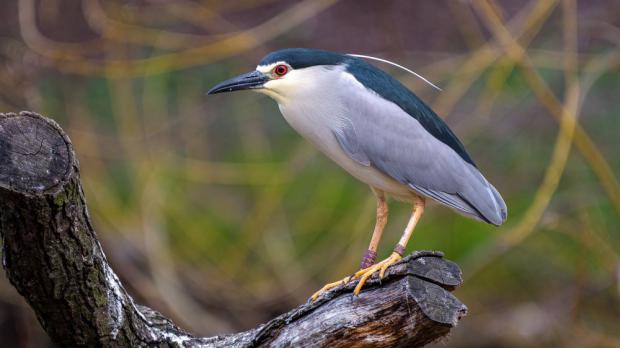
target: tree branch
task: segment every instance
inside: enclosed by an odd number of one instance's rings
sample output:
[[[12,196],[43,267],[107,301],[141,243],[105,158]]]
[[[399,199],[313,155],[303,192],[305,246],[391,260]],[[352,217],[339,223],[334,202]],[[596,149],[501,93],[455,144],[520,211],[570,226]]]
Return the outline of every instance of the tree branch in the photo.
[[[383,282],[373,277],[358,298],[352,295],[353,284],[341,287],[249,331],[225,336],[198,338],[179,328],[156,311],[134,303],[107,262],[90,220],[79,176],[79,167],[70,140],[54,121],[29,111],[18,114],[0,114],[0,235],[3,240],[3,263],[8,279],[32,307],[44,329],[59,346],[93,346],[116,347],[151,346],[196,347],[291,347],[316,346],[345,347],[421,346],[445,336],[467,310],[450,292],[462,282],[458,265],[443,259],[440,252],[416,252],[389,269]]]

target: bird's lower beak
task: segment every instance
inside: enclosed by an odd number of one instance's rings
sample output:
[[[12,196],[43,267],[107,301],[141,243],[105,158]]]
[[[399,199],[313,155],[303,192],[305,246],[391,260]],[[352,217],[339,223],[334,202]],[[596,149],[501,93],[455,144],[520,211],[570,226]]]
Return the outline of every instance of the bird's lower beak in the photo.
[[[213,94],[225,92],[229,92],[238,90],[253,89],[260,88],[269,80],[268,76],[259,71],[253,71],[238,76],[222,82],[216,85],[209,90],[207,94]]]

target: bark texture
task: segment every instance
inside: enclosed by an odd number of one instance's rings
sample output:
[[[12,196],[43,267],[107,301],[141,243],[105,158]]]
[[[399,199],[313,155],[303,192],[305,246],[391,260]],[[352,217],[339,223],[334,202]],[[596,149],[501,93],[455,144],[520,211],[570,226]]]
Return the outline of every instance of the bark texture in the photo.
[[[79,176],[79,167],[70,140],[55,122],[32,112],[23,112],[19,114],[0,114],[0,233],[3,243],[3,265],[9,280],[32,307],[44,329],[59,346],[120,347],[154,346],[161,347],[408,347],[421,346],[444,337],[468,309],[449,292],[461,283],[461,272],[457,265],[444,259],[440,252],[415,252],[388,270],[385,280],[371,279],[359,297],[352,296],[353,284],[341,287],[326,294],[313,303],[309,302],[254,329],[236,334],[203,338],[197,337],[179,328],[156,311],[134,303],[107,262],[90,220]]]

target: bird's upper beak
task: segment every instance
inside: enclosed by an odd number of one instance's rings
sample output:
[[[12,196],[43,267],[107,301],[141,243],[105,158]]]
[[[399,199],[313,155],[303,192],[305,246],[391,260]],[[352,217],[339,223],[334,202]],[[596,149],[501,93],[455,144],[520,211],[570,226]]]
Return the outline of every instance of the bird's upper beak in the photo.
[[[209,90],[207,94],[213,94],[225,92],[229,92],[239,90],[252,89],[261,88],[268,80],[269,82],[269,77],[263,73],[259,71],[253,71],[238,76],[222,82],[216,85]]]

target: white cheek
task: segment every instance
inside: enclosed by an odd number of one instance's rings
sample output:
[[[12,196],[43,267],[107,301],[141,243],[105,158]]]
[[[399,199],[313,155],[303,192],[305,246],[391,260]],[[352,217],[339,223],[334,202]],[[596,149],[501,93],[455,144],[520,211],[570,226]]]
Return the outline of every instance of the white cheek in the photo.
[[[297,71],[293,70],[283,77],[269,81],[265,84],[265,88],[271,89],[280,94],[292,96],[301,93],[310,91],[316,87],[317,81],[316,77],[313,79],[306,71]]]
[[[285,103],[287,99],[285,95],[278,93],[273,87],[273,83],[272,85],[270,80],[269,82],[268,82],[264,84],[264,88],[258,89],[253,90],[255,91],[264,94],[272,98],[277,102],[280,104]]]
[[[263,89],[257,90],[273,98],[281,105],[291,102],[303,104],[311,101],[320,103],[323,100],[330,97],[333,92],[330,87],[336,85],[341,78],[342,68],[334,69],[326,69],[323,67],[318,66],[290,71],[283,77],[266,82]]]

